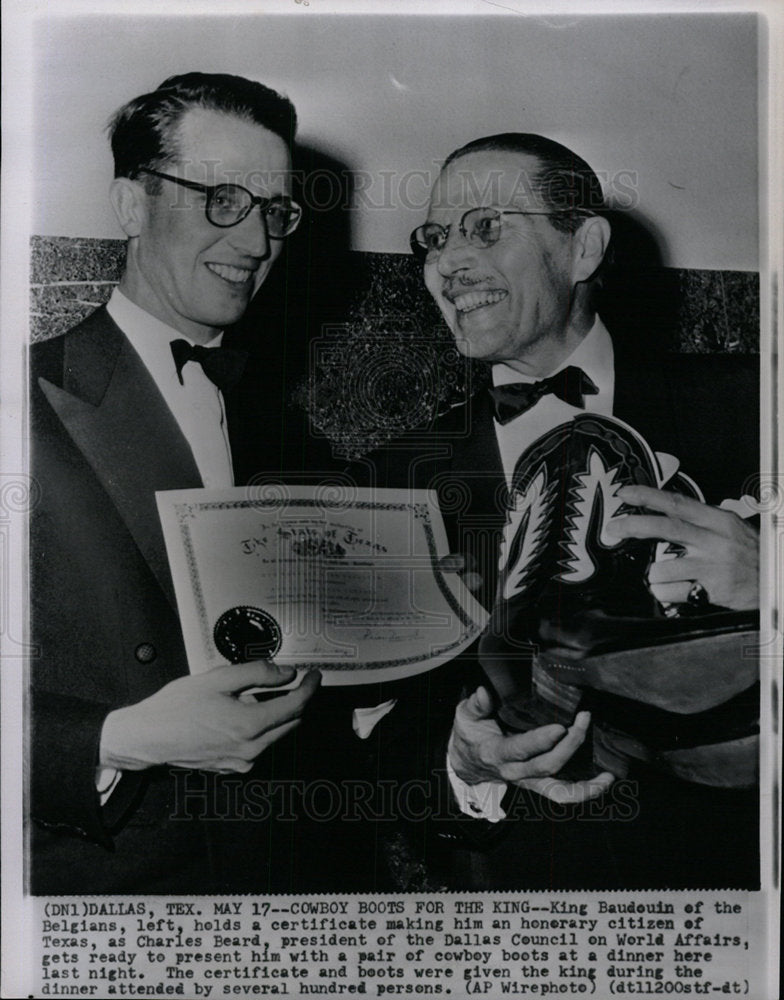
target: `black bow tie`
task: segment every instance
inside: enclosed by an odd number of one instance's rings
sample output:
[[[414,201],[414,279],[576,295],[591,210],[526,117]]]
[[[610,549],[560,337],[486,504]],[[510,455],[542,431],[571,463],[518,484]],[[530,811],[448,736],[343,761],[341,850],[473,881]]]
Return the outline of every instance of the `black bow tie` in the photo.
[[[533,383],[514,383],[488,388],[493,405],[496,420],[503,425],[532,407],[545,395],[552,393],[564,401],[576,407],[584,408],[584,395],[598,394],[598,389],[591,379],[581,369],[574,366],[568,366],[552,376]]]
[[[246,351],[222,347],[208,348],[198,345],[192,345],[182,339],[171,341],[170,345],[180,383],[183,384],[182,370],[187,361],[194,361],[201,365],[207,377],[222,391],[229,389],[238,382],[243,372],[248,356]]]

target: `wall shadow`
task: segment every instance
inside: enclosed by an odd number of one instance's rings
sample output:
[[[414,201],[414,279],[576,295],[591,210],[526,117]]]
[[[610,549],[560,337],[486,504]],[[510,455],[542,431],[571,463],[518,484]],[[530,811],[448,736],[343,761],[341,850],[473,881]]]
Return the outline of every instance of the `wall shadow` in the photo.
[[[363,255],[351,253],[351,208],[354,188],[353,175],[349,166],[312,146],[300,146],[295,149],[293,160],[295,182],[292,196],[303,208],[303,219],[295,233],[284,241],[280,257],[242,321],[234,329],[232,337],[253,353],[261,353],[279,376],[291,383],[307,373],[308,344],[321,332],[324,325],[345,323],[353,300],[367,282]]]
[[[652,222],[641,214],[626,211],[608,210],[605,214],[612,227],[611,256],[597,300],[598,311],[622,351],[630,357],[644,355],[647,359],[677,349],[680,337],[679,322],[680,288],[678,270],[664,268],[662,264],[663,238]]]

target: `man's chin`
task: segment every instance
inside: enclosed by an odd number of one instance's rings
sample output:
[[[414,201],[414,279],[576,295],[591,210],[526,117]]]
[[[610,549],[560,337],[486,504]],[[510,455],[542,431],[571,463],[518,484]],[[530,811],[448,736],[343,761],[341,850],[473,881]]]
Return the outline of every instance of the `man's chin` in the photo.
[[[460,354],[469,359],[484,361],[495,361],[498,338],[487,334],[475,333],[468,335],[465,331],[458,329],[453,331],[455,345]]]
[[[210,336],[214,336],[221,331],[236,324],[244,316],[247,311],[247,306],[239,308],[213,310],[208,313],[203,314],[198,321],[199,326],[205,330],[210,332]]]
[[[247,288],[223,298],[221,304],[215,303],[214,315],[215,321],[212,325],[223,327],[235,324],[244,316],[255,294],[254,290]]]

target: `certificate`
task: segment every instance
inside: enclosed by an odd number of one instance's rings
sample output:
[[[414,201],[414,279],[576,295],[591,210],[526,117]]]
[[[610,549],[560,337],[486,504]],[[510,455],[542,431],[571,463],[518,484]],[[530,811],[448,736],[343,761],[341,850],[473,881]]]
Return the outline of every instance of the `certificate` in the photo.
[[[243,487],[217,491],[200,489],[156,493],[190,669],[194,674],[228,663],[266,657],[299,668],[318,667],[328,685],[374,683],[418,674],[454,658],[479,635],[488,617],[455,572],[443,573],[438,562],[449,550],[435,494],[429,491],[339,489],[318,487],[281,487],[273,494]]]

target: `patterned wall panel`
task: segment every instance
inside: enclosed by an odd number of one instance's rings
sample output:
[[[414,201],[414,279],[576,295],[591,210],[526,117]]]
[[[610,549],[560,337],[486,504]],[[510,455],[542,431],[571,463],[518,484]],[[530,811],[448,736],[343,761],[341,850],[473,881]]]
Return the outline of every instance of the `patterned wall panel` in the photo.
[[[455,350],[449,333],[421,280],[421,268],[410,255],[353,253],[335,254],[312,245],[309,258],[296,250],[276,268],[246,320],[244,335],[254,341],[263,327],[265,349],[278,348],[285,339],[286,350],[300,356],[300,364],[286,368],[294,398],[309,411],[316,427],[344,453],[353,456],[397,435],[428,424],[434,416],[461,400],[466,392],[487,381],[487,366],[468,363]],[[757,353],[759,341],[759,282],[757,273],[666,269],[649,265],[618,267],[606,281],[599,310],[613,333],[649,350],[707,353]],[[122,272],[124,253],[123,241],[36,237],[32,241],[31,338],[35,341],[62,333],[107,299]]]

